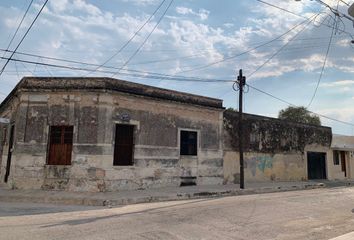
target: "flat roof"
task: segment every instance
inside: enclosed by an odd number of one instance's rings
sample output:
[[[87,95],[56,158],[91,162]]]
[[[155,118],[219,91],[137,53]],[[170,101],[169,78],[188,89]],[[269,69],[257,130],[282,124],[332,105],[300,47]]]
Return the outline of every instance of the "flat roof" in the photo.
[[[350,136],[335,134],[333,134],[331,146],[332,149],[339,150],[350,151],[354,151],[354,136]]]
[[[42,90],[51,91],[56,91],[61,90],[68,91],[73,90],[90,91],[98,90],[119,92],[142,96],[190,104],[208,107],[224,109],[223,106],[223,101],[219,99],[201,96],[177,91],[155,87],[150,86],[108,77],[23,77],[22,79],[4,100],[0,105],[0,111],[13,96],[16,92],[20,90],[37,92]]]

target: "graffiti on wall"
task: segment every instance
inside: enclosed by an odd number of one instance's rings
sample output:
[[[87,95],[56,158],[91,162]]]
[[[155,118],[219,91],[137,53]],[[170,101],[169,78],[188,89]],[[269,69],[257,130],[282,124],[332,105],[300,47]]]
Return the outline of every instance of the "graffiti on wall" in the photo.
[[[255,176],[258,167],[259,171],[264,172],[267,168],[271,169],[273,166],[273,158],[269,156],[256,156],[246,160],[247,164],[247,167],[249,167],[253,176]]]

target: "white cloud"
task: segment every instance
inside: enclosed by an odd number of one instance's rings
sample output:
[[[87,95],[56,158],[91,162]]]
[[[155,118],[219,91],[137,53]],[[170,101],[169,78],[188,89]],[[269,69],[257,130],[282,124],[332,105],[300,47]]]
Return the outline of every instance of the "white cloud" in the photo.
[[[59,1],[49,1],[50,4],[53,10],[57,12],[62,12],[67,9],[68,1],[69,0],[61,0]]]
[[[90,15],[101,15],[102,13],[100,9],[94,5],[92,4],[90,4],[83,0],[73,0],[71,6],[71,10],[75,10],[83,12],[85,12]]]
[[[199,9],[199,11],[197,12],[193,11],[191,8],[183,7],[176,7],[176,11],[178,14],[185,15],[191,15],[198,16],[202,21],[207,20],[210,13],[210,11],[203,9]]]
[[[158,0],[122,0],[122,2],[127,2],[131,3],[135,5],[141,6],[150,5],[154,5],[158,3],[160,1]]]
[[[339,119],[343,121],[350,122],[352,122],[354,119],[354,107],[343,107],[343,106],[339,108],[338,107],[334,108],[326,108],[318,110],[317,111],[318,113],[331,117],[335,119]]]
[[[338,80],[338,81],[328,83],[324,83],[320,85],[323,87],[338,87],[349,86],[354,85],[354,80]]]
[[[343,47],[347,47],[351,44],[349,39],[343,39],[336,41],[336,44],[339,46]]]
[[[223,26],[226,26],[224,27],[229,28],[234,27],[234,24],[232,23],[224,23]]]

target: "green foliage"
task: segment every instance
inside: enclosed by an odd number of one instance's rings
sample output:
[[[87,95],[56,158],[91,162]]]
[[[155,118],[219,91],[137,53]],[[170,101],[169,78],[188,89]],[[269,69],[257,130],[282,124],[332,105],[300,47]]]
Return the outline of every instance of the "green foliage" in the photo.
[[[320,126],[321,124],[320,118],[316,115],[311,113],[304,107],[292,107],[290,106],[285,109],[281,110],[278,115],[279,120],[280,119],[287,120],[300,123],[311,124]]]
[[[239,111],[231,107],[230,107],[226,109],[229,111],[237,112]]]

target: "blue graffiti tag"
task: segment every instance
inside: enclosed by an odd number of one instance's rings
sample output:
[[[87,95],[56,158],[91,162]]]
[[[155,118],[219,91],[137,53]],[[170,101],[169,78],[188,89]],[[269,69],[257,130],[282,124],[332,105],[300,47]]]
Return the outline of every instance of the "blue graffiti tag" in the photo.
[[[273,158],[272,158],[269,156],[259,156],[257,157],[253,157],[247,160],[248,164],[248,165],[250,168],[252,175],[255,176],[257,167],[261,172],[264,172],[267,168],[271,169],[273,166]]]

